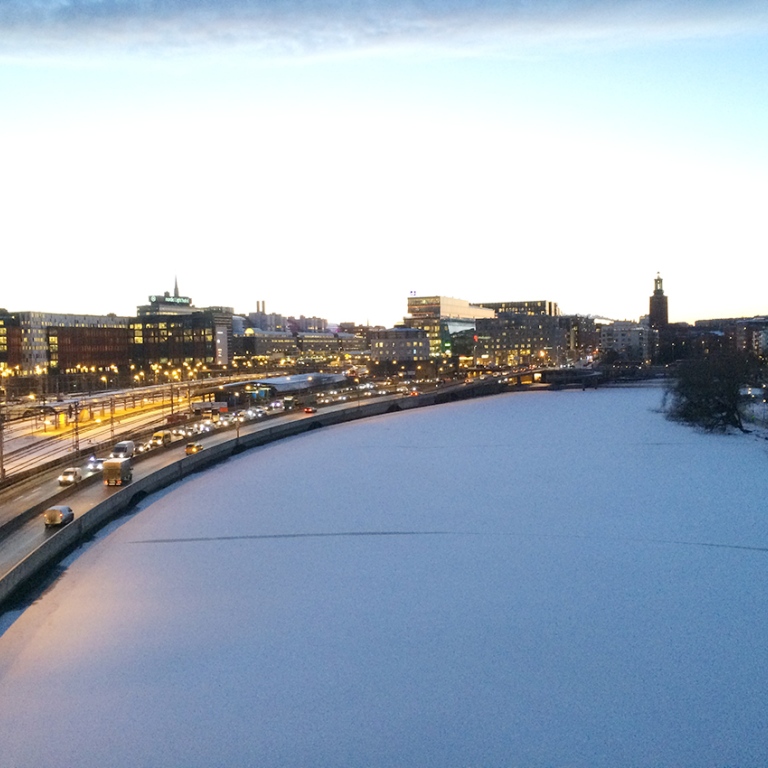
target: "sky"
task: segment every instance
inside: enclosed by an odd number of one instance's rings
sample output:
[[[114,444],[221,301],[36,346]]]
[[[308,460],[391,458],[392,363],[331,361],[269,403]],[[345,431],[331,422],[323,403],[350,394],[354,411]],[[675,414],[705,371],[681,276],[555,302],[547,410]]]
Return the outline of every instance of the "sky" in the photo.
[[[547,299],[565,312],[634,320],[646,314],[655,276],[661,273],[672,321],[768,314],[765,211],[768,166],[768,5],[755,1],[611,0],[356,2],[132,0],[10,2],[0,4],[0,308],[131,316],[149,295],[178,289],[198,306],[230,306],[243,315],[264,300],[267,311],[389,326],[403,319],[409,294],[453,296],[473,302]]]
[[[712,435],[667,421],[659,411],[661,388],[604,389],[586,391],[522,392],[408,411],[326,428],[246,452],[141,501],[137,513],[119,520],[61,565],[58,577],[20,613],[0,616],[0,764],[1,768],[280,766],[375,766],[575,768],[732,766],[762,768],[768,763],[768,736],[765,725],[768,624],[765,441],[755,434]]]

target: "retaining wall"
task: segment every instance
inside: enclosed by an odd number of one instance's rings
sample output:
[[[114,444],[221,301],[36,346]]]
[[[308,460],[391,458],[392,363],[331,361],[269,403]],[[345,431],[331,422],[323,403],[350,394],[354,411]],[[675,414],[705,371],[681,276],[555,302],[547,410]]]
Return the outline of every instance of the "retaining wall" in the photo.
[[[7,600],[43,571],[56,563],[106,523],[126,512],[140,499],[169,485],[192,473],[199,471],[242,451],[319,428],[363,418],[509,391],[509,387],[492,380],[487,382],[424,393],[414,397],[405,397],[394,400],[362,400],[350,403],[347,408],[314,414],[303,419],[279,424],[252,432],[246,432],[225,442],[207,447],[199,453],[187,456],[113,492],[110,497],[76,518],[73,522],[54,532],[40,545],[0,579],[0,610]],[[19,525],[31,519],[49,506],[76,492],[77,488],[68,488],[23,514]],[[101,478],[97,476],[87,480],[100,482]]]

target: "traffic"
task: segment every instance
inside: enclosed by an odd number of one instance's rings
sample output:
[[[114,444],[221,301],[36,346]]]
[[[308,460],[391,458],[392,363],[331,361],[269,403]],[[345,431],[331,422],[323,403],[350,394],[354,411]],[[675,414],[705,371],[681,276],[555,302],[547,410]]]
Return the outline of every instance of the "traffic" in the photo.
[[[38,472],[34,477],[0,490],[0,580],[61,528],[108,499],[111,494],[170,465],[220,444],[232,440],[232,431],[239,437],[284,423],[318,417],[325,413],[350,410],[369,398],[402,399],[431,390],[460,388],[468,382],[420,382],[418,386],[396,381],[388,384],[350,386],[299,399],[292,397],[274,398],[264,405],[234,410],[189,407],[186,411],[176,413],[158,428],[156,421],[145,420],[140,429],[130,435],[120,434],[120,438],[70,466]]]

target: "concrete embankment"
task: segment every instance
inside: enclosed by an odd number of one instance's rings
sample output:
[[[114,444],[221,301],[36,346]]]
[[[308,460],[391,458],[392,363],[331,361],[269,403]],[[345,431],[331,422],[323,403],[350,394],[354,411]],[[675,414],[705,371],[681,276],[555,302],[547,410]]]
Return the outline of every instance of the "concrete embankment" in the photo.
[[[459,386],[423,393],[415,397],[353,402],[343,409],[321,412],[302,419],[280,423],[251,432],[244,430],[239,437],[205,448],[202,452],[187,456],[123,487],[114,491],[109,498],[95,506],[61,529],[55,532],[0,579],[0,611],[6,601],[44,571],[54,565],[67,553],[73,550],[105,524],[128,511],[141,499],[195,472],[202,470],[245,450],[324,427],[364,418],[509,391],[508,386],[493,380],[465,386]],[[60,502],[73,492],[68,490],[27,511],[23,517],[27,521],[51,504]]]

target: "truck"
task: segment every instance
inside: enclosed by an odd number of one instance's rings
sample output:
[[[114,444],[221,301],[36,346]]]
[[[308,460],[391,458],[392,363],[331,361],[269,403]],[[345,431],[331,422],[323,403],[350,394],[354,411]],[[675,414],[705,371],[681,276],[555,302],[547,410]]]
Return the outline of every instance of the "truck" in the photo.
[[[102,471],[104,484],[108,486],[119,486],[132,482],[132,463],[130,458],[111,458],[104,461]]]

